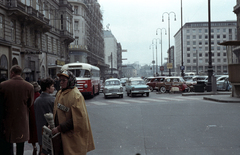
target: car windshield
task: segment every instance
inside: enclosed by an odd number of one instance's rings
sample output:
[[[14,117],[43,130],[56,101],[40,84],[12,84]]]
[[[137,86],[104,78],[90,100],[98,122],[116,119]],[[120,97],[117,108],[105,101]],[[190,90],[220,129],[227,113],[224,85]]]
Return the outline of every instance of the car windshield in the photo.
[[[131,84],[134,85],[140,85],[145,84],[144,81],[132,81]]]
[[[107,81],[105,82],[105,86],[116,85],[120,85],[120,82],[116,80],[112,81]]]

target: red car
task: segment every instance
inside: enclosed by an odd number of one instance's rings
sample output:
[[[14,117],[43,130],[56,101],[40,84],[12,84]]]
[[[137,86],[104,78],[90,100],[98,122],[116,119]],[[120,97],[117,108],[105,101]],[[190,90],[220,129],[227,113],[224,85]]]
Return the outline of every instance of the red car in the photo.
[[[149,82],[146,83],[149,87],[151,91],[156,90],[160,89],[156,86],[158,82],[159,83],[164,82],[164,81],[166,77],[162,76],[158,77],[156,77],[152,78]]]

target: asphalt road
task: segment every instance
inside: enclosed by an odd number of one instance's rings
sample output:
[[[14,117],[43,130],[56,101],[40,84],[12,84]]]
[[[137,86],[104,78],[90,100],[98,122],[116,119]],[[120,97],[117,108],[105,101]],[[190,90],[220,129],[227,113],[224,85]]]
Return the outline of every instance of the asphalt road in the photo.
[[[87,106],[93,133],[96,149],[88,153],[88,155],[134,155],[139,152],[142,155],[228,155],[240,154],[240,125],[239,121],[240,117],[240,104],[221,103],[203,100],[203,96],[195,96],[185,97],[180,94],[156,94],[156,92],[152,92],[149,97],[143,97],[139,96],[133,97],[127,97],[125,93],[124,99],[118,98],[114,98],[104,99],[103,94],[101,94],[92,99],[86,99]]]
[[[123,98],[116,97],[105,99],[102,93],[91,99],[85,99],[88,111],[96,148],[86,155],[134,155],[139,152],[142,155],[240,155],[240,149],[240,104],[234,103],[222,103],[205,100],[203,100],[203,96],[183,96],[180,94],[157,94],[155,91],[150,93],[150,97],[142,96],[128,97],[125,93]],[[25,155],[31,155],[32,151],[31,145],[25,142]]]

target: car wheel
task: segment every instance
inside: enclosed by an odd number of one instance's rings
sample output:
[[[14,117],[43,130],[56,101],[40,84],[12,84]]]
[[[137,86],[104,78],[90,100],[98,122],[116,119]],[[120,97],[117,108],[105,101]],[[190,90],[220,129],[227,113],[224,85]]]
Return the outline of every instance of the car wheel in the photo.
[[[105,97],[104,95],[105,99],[109,98],[105,95]]]
[[[119,96],[121,97],[122,98],[123,98],[123,94]]]
[[[146,93],[146,96],[149,97],[149,93]]]
[[[153,90],[153,87],[150,87],[150,91],[153,92],[154,88]]]
[[[127,96],[129,96],[129,93],[127,93]]]
[[[162,93],[165,93],[166,91],[166,89],[163,85],[160,89],[161,94]]]

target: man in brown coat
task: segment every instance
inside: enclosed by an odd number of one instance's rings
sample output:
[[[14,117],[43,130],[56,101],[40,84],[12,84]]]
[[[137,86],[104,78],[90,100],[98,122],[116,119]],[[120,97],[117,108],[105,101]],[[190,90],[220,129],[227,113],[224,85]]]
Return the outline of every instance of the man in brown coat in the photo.
[[[17,147],[17,155],[23,155],[24,153],[24,142],[28,140],[29,138],[29,107],[33,104],[34,96],[34,90],[33,85],[28,82],[25,81],[21,76],[22,70],[20,66],[16,65],[14,65],[10,70],[10,80],[5,81],[0,84],[0,93],[3,94],[4,99],[5,111],[6,111],[5,116],[4,124],[6,141],[10,143],[16,143]]]

